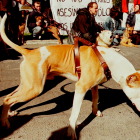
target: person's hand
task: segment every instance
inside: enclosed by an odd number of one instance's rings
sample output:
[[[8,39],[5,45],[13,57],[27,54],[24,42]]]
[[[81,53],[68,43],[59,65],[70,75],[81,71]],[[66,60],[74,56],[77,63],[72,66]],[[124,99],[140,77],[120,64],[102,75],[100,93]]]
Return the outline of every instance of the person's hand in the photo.
[[[137,34],[137,31],[133,30],[133,34]]]
[[[115,38],[119,38],[119,35],[115,35]]]
[[[42,21],[40,20],[36,22],[37,27],[38,26],[41,26],[42,25]]]

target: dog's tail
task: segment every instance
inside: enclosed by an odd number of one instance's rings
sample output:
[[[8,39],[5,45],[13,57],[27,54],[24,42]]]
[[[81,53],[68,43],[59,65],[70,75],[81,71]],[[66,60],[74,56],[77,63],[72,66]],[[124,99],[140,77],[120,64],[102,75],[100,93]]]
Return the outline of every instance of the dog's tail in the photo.
[[[5,14],[2,19],[1,22],[1,26],[0,24],[1,28],[0,26],[1,30],[1,36],[4,42],[14,49],[18,52],[22,54],[22,55],[26,55],[28,51],[27,49],[23,48],[22,47],[17,45],[11,41],[10,41],[6,35],[5,30],[5,23],[7,18],[7,14]]]

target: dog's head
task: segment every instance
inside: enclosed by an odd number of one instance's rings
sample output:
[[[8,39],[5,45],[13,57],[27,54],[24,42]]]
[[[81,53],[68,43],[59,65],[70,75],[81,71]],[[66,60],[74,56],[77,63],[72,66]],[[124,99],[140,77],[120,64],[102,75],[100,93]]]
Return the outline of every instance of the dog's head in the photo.
[[[111,31],[107,30],[105,30],[101,31],[101,33],[99,35],[101,39],[101,41],[102,39],[104,43],[110,45],[111,45],[113,39],[113,35]]]
[[[140,72],[138,71],[130,75],[126,78],[126,85],[124,89],[124,91],[133,104],[137,109],[139,112],[140,110]]]
[[[127,24],[127,28],[126,29],[129,35],[132,35],[133,33],[134,27],[132,27]]]
[[[140,86],[140,73],[138,72],[137,72],[133,74],[128,76],[126,79],[126,81],[127,85],[131,88],[139,88]]]
[[[41,25],[43,21],[43,16],[36,16],[35,19],[36,17],[36,22],[40,22]]]

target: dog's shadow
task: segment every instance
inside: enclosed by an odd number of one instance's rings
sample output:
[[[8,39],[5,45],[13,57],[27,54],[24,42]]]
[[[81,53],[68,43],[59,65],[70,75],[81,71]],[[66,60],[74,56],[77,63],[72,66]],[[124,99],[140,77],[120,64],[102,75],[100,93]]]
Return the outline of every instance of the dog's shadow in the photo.
[[[32,119],[33,117],[43,115],[49,115],[59,113],[68,110],[72,107],[73,98],[74,96],[74,92],[70,92],[65,90],[64,87],[69,84],[67,84],[61,87],[61,91],[65,93],[65,94],[58,97],[41,103],[31,106],[18,110],[19,113],[25,110],[32,108],[37,107],[48,104],[55,103],[56,103],[56,107],[50,110],[36,113],[33,113],[30,115],[29,116],[25,115],[25,120],[23,121],[24,116],[20,116],[20,115],[13,117],[10,119],[11,127],[11,131],[8,132],[10,133],[3,133],[3,137],[5,137],[9,135],[15,130],[23,125]],[[126,96],[125,95],[122,90],[114,89],[99,89],[99,109],[102,111],[112,107],[116,106],[125,102],[132,108],[133,108],[136,113],[140,116],[138,112],[133,106]],[[95,118],[96,117],[92,114],[92,110],[91,109],[91,113],[80,125],[79,124],[77,130],[77,134],[79,137],[79,132]],[[66,137],[66,132],[66,128],[53,132],[49,139],[49,140],[53,140],[57,133],[57,138],[59,137]],[[92,101],[92,96],[91,91],[88,91],[85,96],[84,100],[87,100]],[[51,85],[53,84],[53,86],[49,87],[49,89],[47,88],[45,88],[42,94],[43,94],[51,88],[55,87],[55,86],[58,82],[59,77],[54,85],[54,81],[55,81],[54,79],[52,84],[50,80],[49,83]],[[17,108],[22,105],[20,104],[19,104],[14,107],[16,110]],[[22,122],[17,124],[15,127],[14,125],[16,121]],[[65,133],[63,136],[61,134],[63,133],[60,131],[64,131]],[[48,83],[47,82],[47,86],[48,88]],[[63,80],[65,79],[60,79]],[[66,138],[61,138],[64,139]],[[61,82],[60,80],[59,82]]]

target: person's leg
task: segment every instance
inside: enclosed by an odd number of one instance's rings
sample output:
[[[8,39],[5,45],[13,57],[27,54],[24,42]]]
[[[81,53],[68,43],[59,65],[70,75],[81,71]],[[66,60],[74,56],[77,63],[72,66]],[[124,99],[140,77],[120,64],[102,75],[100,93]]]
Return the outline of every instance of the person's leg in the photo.
[[[38,39],[39,38],[39,34],[40,36],[42,32],[42,28],[39,26],[35,26],[37,27],[33,28],[32,32],[33,30],[33,39]]]
[[[113,45],[119,45],[120,41],[120,36],[124,35],[123,34],[123,31],[121,30],[116,30],[113,34],[113,39],[114,37],[113,41]]]

